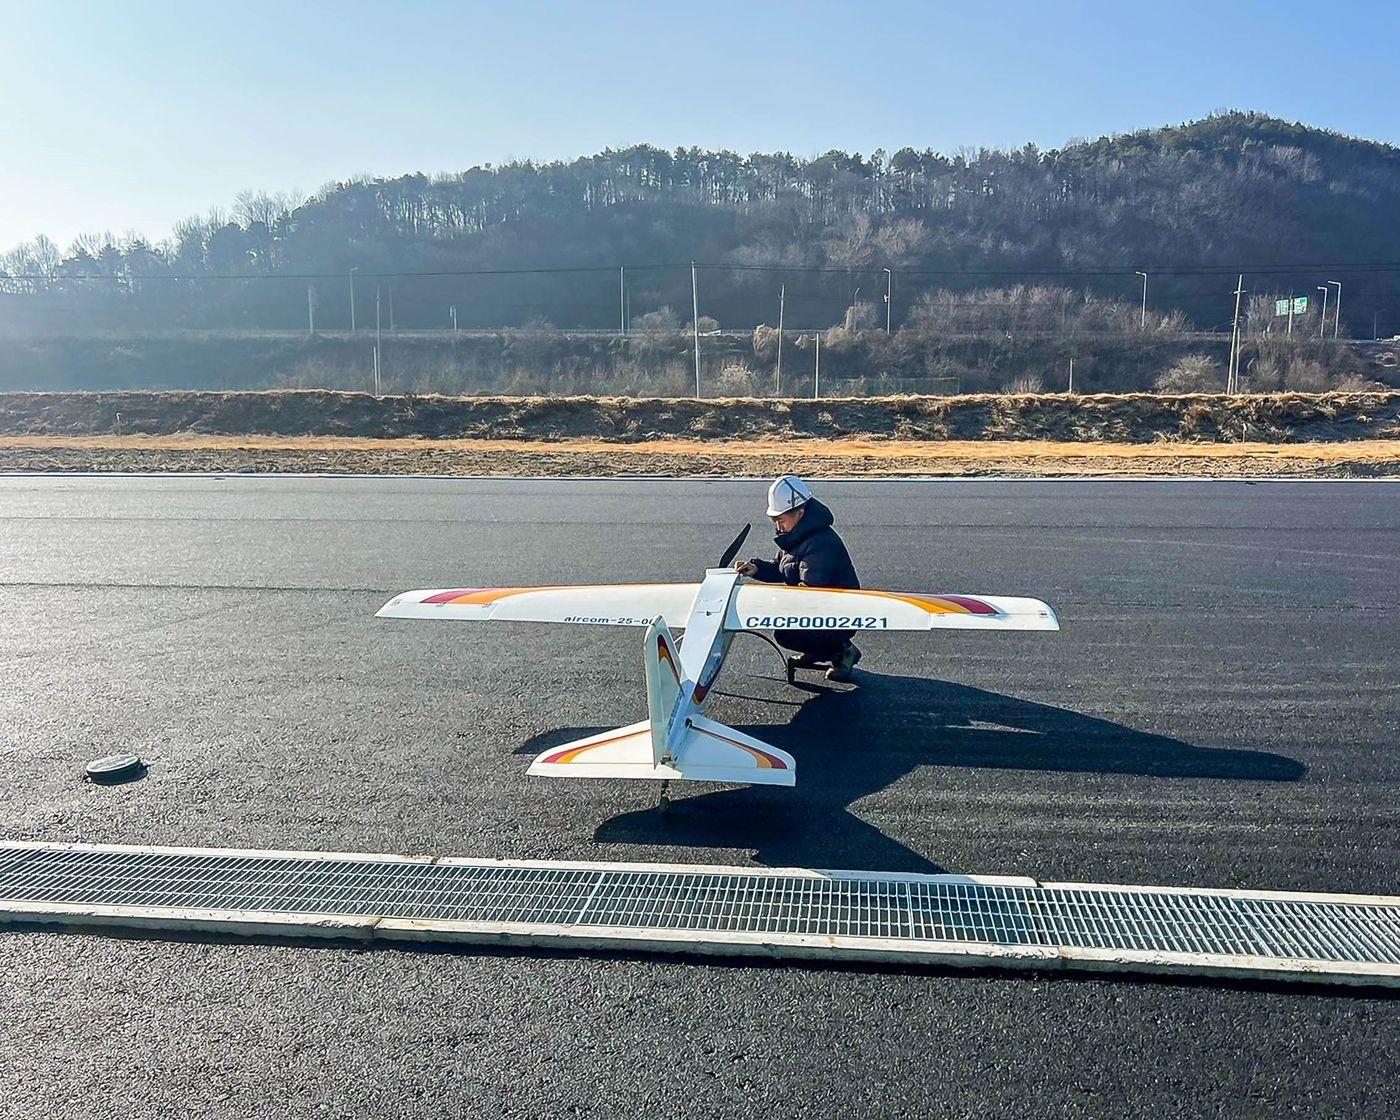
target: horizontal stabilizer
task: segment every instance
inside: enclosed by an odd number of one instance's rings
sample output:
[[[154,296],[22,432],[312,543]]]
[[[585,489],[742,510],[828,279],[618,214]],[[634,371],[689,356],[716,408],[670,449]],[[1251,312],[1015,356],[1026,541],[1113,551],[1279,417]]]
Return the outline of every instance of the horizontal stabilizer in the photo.
[[[747,582],[737,587],[724,622],[727,630],[793,629],[798,630],[901,630],[960,629],[1059,630],[1055,611],[1039,599],[999,596],[941,595],[870,590],[829,589]]]
[[[791,786],[795,784],[795,761],[790,754],[723,724],[692,713],[679,743],[675,762],[654,764],[649,720],[557,746],[538,755],[529,769],[531,775],[556,777],[660,779]]]
[[[519,621],[647,627],[659,616],[669,625],[683,628],[700,585],[693,583],[667,584],[572,585],[543,587],[430,589],[405,592],[394,597],[377,612],[377,617],[467,621]]]
[[[683,775],[671,766],[655,763],[649,719],[634,724],[573,741],[547,750],[537,756],[528,771],[531,775],[552,777],[678,779]]]
[[[692,714],[687,719],[687,732],[682,742],[677,765],[684,779],[697,781],[794,786],[796,779],[795,760],[790,754],[733,728],[697,714]]]

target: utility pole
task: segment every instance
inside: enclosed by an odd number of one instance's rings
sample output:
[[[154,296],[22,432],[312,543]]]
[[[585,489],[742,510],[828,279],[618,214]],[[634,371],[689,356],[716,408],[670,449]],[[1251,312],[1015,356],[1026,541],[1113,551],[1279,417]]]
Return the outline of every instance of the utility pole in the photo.
[[[889,268],[884,268],[887,278],[887,291],[885,295],[886,311],[886,331],[887,335],[891,333],[892,297],[892,291],[893,271]]]
[[[458,330],[457,309],[455,305],[451,305],[449,309],[452,325],[452,329],[455,335]]]
[[[1328,285],[1335,285],[1338,289],[1338,297],[1335,305],[1334,318],[1334,326],[1333,337],[1335,341],[1338,337],[1339,325],[1342,298],[1342,283],[1338,281],[1327,281]]]
[[[376,329],[374,355],[374,392],[376,397],[381,395],[382,388],[381,371],[382,324],[381,315],[381,283],[377,281],[375,306],[376,314]]]
[[[1242,283],[1244,279],[1240,274],[1235,292],[1235,306],[1232,329],[1230,358],[1227,375],[1227,393],[1233,393],[1237,391],[1239,378],[1239,356],[1238,352],[1240,303],[1243,292]],[[1292,303],[1290,297],[1290,327],[1291,329]]]
[[[815,336],[815,355],[814,378],[814,399],[820,397],[820,357],[821,335],[819,331]]]
[[[627,332],[626,307],[625,266],[619,266],[619,330],[620,336],[625,337]]]
[[[693,317],[694,366],[695,378],[695,394],[697,400],[701,398],[700,338],[698,320],[698,284],[696,263],[692,260],[691,266]]]
[[[1074,358],[1070,356],[1069,361],[1068,388],[1067,392],[1072,395],[1074,391]]]
[[[1146,327],[1147,296],[1148,280],[1148,273],[1144,272],[1135,272],[1135,275],[1142,277],[1143,283],[1141,313],[1140,330],[1145,331]]]
[[[1373,341],[1379,341],[1378,326],[1378,311],[1373,312]]]
[[[1319,339],[1323,338],[1326,324],[1326,314],[1328,299],[1330,292],[1330,287],[1318,286],[1317,290],[1324,292],[1324,301],[1322,307],[1319,328]]]
[[[775,395],[781,396],[782,356],[785,302],[785,282],[780,287],[780,308],[778,320],[777,359],[775,382]]]
[[[309,285],[307,286],[308,335],[314,335],[315,331],[314,315],[315,307],[315,296],[313,286]]]
[[[356,333],[355,296],[355,290],[354,277],[358,267],[352,267],[349,271],[350,316],[350,325],[351,333]]]

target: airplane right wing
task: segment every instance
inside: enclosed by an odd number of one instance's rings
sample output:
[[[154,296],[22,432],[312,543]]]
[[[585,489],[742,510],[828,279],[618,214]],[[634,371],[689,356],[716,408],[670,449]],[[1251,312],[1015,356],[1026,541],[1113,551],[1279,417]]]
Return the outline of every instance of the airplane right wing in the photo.
[[[737,588],[725,620],[725,630],[797,629],[802,630],[926,630],[938,628],[971,629],[1058,630],[1059,626],[1054,610],[1038,599],[1000,596],[939,595],[871,590],[826,589],[746,581]]]
[[[376,617],[474,621],[501,620],[648,627],[657,616],[673,627],[684,627],[700,585],[693,583],[663,584],[578,585],[508,588],[471,588],[409,591],[394,597],[377,612]]]

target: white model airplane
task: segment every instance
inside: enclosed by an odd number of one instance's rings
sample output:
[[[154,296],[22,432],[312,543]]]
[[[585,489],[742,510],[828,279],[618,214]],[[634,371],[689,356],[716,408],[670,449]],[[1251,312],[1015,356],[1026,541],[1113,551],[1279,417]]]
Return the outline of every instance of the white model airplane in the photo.
[[[769,630],[915,630],[948,629],[1059,630],[1057,616],[1046,603],[1031,598],[920,594],[872,590],[825,589],[756,582],[728,567],[748,530],[744,530],[726,552],[719,568],[707,569],[702,583],[596,585],[420,590],[398,594],[377,612],[377,617],[465,621],[518,621],[646,627],[643,648],[649,719],[548,749],[536,757],[528,773],[543,776],[655,779],[794,786],[796,761],[787,752],[701,715],[736,633]],[[676,642],[670,627],[684,628],[683,642]]]

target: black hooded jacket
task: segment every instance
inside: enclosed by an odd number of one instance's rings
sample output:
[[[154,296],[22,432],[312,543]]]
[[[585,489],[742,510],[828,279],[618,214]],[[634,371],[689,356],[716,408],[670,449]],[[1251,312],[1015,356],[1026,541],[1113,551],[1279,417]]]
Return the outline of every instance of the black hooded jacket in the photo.
[[[860,587],[859,579],[844,542],[833,528],[833,515],[825,505],[813,498],[804,504],[802,517],[789,533],[776,533],[774,538],[778,551],[774,561],[754,559],[759,581],[818,587],[855,589]]]

